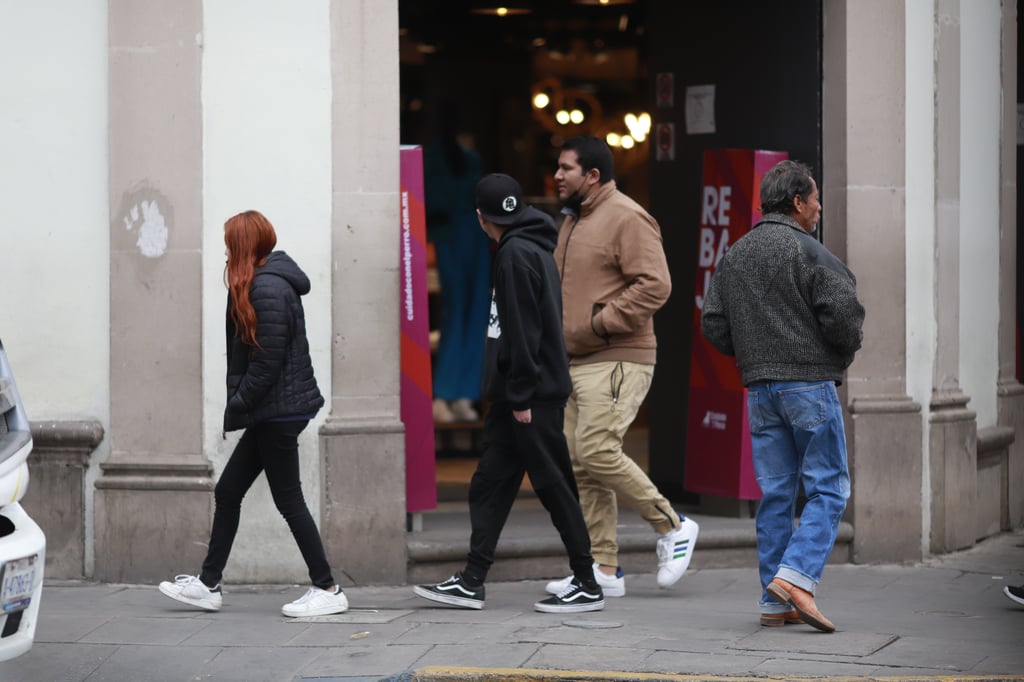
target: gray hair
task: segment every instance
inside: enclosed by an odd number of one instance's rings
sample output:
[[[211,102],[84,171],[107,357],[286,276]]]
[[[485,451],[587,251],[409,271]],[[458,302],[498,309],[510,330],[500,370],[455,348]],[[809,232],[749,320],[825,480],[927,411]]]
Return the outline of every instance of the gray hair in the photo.
[[[760,188],[761,214],[777,213],[791,215],[794,211],[794,200],[798,195],[805,200],[813,190],[812,173],[810,167],[803,163],[786,159],[777,164],[762,177]]]

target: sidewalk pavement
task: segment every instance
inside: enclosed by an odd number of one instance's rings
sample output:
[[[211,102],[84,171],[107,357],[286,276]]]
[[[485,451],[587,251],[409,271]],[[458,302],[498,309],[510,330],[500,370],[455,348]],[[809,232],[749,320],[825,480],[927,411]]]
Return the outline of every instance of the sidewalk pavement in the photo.
[[[533,603],[543,596],[544,581],[488,583],[486,608],[476,611],[444,607],[413,596],[411,586],[347,588],[352,610],[336,616],[292,620],[280,615],[280,605],[302,594],[303,586],[225,586],[224,608],[219,613],[196,612],[161,595],[155,586],[57,582],[45,585],[35,647],[20,658],[0,664],[2,682],[199,681],[391,680],[398,682],[457,680],[682,680],[815,677],[873,679],[877,678],[1024,680],[1024,609],[1002,595],[1003,585],[1024,583],[1024,531],[996,536],[967,551],[935,558],[916,565],[830,565],[818,592],[818,606],[838,627],[836,634],[822,634],[803,624],[764,629],[758,625],[755,567],[691,570],[672,590],[657,590],[653,574],[627,575],[627,597],[608,600],[605,611],[573,615],[535,613]]]

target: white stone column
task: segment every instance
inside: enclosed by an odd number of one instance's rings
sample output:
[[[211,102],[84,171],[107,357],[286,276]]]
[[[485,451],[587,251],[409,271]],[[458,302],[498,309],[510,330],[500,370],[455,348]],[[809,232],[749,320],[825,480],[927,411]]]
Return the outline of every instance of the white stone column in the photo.
[[[399,232],[399,68],[397,0],[331,0],[333,111],[332,115],[333,215],[333,264],[332,284],[333,344],[331,413],[320,431],[322,467],[322,532],[332,565],[339,566],[356,584],[405,582],[406,570],[406,539],[404,429],[400,419]]]
[[[961,115],[960,4],[958,0],[938,0],[935,26],[935,80],[936,86],[935,141],[935,260],[936,288],[934,300],[938,342],[936,346],[932,391],[929,407],[930,551],[939,553],[973,545],[975,538],[975,499],[977,484],[977,431],[975,413],[967,408],[969,399],[959,385],[960,357],[960,182],[961,174],[960,143]]]
[[[108,4],[109,51],[110,363],[110,455],[95,486],[95,579],[118,582],[150,582],[177,568],[197,567],[204,557],[212,513],[210,466],[202,451],[201,315],[202,135],[200,72],[201,62],[202,0],[169,3],[158,0],[110,0]]]
[[[1002,117],[1000,131],[1000,195],[999,336],[998,425],[1013,428],[1017,436],[1009,448],[1006,486],[1007,508],[1006,525],[1011,528],[1024,527],[1024,402],[1024,387],[1016,380],[1016,351],[1017,311],[1016,282],[1018,265],[1016,256],[1018,226],[1016,219],[1017,186],[1016,181],[1016,157],[1019,152],[1016,141],[1017,91],[1017,30],[1018,14],[1016,0],[1002,0],[1001,55]]]
[[[848,409],[847,434],[853,491],[847,513],[854,526],[853,560],[857,562],[915,559],[921,556],[921,408],[907,393],[906,379],[905,112],[905,3],[886,0],[831,1],[824,4],[823,107],[824,176],[822,181],[826,246],[846,262],[858,279],[858,294],[867,311],[863,347],[847,374]]]

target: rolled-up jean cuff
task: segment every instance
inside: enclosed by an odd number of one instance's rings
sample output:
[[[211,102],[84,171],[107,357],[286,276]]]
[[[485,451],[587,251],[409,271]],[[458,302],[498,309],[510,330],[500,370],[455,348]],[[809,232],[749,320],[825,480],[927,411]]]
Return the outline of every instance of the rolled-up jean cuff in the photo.
[[[785,581],[808,592],[813,595],[816,590],[817,583],[805,575],[785,565],[779,567],[775,577]]]
[[[765,614],[780,614],[792,611],[792,606],[785,604],[780,604],[772,599],[767,601],[763,601],[758,603],[760,613]]]

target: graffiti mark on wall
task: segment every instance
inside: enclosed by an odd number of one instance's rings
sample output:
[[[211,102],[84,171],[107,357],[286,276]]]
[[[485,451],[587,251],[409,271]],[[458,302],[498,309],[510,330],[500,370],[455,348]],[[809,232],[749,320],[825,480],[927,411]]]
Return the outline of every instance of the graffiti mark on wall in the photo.
[[[162,256],[167,249],[168,237],[168,227],[156,201],[143,201],[132,206],[128,213],[123,219],[127,231],[137,230],[137,236],[136,245],[142,255],[152,259]]]

